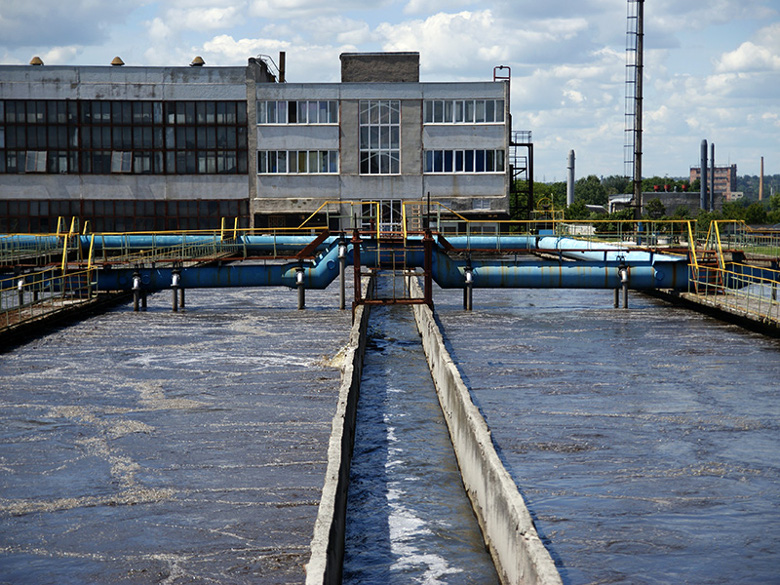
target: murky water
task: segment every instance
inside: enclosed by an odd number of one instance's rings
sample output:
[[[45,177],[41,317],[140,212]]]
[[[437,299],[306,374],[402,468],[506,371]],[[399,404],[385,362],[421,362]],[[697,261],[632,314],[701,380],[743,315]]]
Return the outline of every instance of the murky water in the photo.
[[[519,486],[567,585],[600,583],[651,584],[688,583],[694,584],[779,583],[780,570],[780,342],[645,297],[631,295],[631,310],[613,309],[611,291],[476,291],[473,314],[463,312],[460,291],[434,291],[437,309],[450,349],[489,424],[501,456]]]
[[[348,339],[351,313],[337,310],[337,291],[307,292],[307,311],[296,311],[296,292],[285,289],[188,290],[186,311],[170,312],[170,292],[152,296],[148,313],[134,313],[128,305],[69,327],[0,356],[0,582],[17,584],[202,583],[302,583],[323,482],[332,416],[335,411],[340,373],[331,361]]]
[[[410,307],[399,306],[390,308],[373,308],[369,323],[369,342],[364,366],[347,509],[346,556],[344,570],[344,584],[411,584],[415,583],[482,584],[497,583],[497,577],[462,484],[447,429],[437,399]]]

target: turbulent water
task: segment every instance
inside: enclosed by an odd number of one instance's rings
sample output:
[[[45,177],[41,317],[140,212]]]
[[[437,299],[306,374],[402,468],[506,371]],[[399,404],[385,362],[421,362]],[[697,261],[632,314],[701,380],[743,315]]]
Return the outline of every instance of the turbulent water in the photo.
[[[780,342],[638,295],[632,296],[629,310],[612,309],[612,292],[524,290],[475,292],[473,313],[463,313],[459,293],[436,290],[437,310],[452,354],[490,426],[500,454],[525,497],[539,529],[567,585],[600,583],[647,584],[689,583],[694,584],[777,583],[780,572]]]
[[[327,443],[338,392],[338,353],[349,334],[350,313],[337,310],[337,289],[321,292],[307,291],[307,311],[296,311],[296,292],[283,289],[188,291],[186,310],[170,313],[170,294],[153,295],[148,313],[134,313],[126,305],[0,355],[0,583],[28,584],[197,583],[301,583],[325,470]],[[499,454],[512,474],[567,585],[599,583],[650,584],[778,583],[780,557],[780,343],[644,297],[631,296],[631,310],[613,309],[611,291],[476,290],[473,313],[461,311],[462,292],[435,290],[434,299],[446,341],[492,431]],[[355,450],[346,577],[350,583],[489,583],[497,581],[463,490],[409,309],[400,307],[374,314]]]
[[[344,584],[481,584],[498,583],[497,577],[463,487],[446,426],[437,399],[410,307],[397,306],[392,308],[373,308],[369,322],[369,337],[359,400],[355,443],[347,508],[347,523]]]
[[[128,305],[56,332],[0,356],[0,583],[40,585],[135,583],[302,583],[324,475],[328,440],[337,398],[340,373],[331,361],[349,338],[350,313],[337,310],[337,294],[308,292],[307,311],[296,311],[296,292],[285,289],[187,291],[187,309],[173,314],[168,293],[151,296],[149,312],[134,313]]]

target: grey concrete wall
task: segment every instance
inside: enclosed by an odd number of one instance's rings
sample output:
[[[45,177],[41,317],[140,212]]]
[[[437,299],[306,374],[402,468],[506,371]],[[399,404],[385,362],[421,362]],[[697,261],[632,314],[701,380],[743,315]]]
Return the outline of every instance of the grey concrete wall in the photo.
[[[533,521],[515,484],[496,453],[487,424],[472,401],[469,392],[447,350],[432,311],[426,305],[414,305],[414,312],[426,355],[450,434],[465,486],[502,583],[530,585],[560,585],[562,581],[551,557],[538,536]],[[411,278],[413,293],[418,296],[422,294],[416,278]]]
[[[357,409],[370,307],[363,305],[355,309],[352,329],[344,357],[337,410],[333,419],[325,481],[311,545],[311,556],[306,568],[306,585],[341,584],[343,562],[347,497]],[[362,286],[365,291],[370,289],[368,279],[364,279]]]
[[[50,199],[75,200],[79,199],[158,200],[233,199],[244,200],[248,198],[249,186],[245,175],[132,175],[128,174],[96,175],[59,175],[36,173],[2,175],[2,198],[27,200]]]

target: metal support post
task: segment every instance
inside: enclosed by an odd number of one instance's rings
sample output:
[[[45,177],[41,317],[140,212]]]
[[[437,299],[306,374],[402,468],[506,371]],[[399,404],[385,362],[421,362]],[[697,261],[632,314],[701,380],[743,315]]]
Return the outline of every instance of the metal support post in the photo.
[[[361,304],[362,300],[362,294],[360,278],[361,269],[360,248],[360,244],[362,241],[360,238],[358,229],[356,228],[353,233],[351,241],[353,245],[353,262],[354,284],[354,293],[353,312],[357,305]]]
[[[296,281],[298,293],[298,310],[302,310],[305,309],[305,291],[304,274],[304,270],[302,266],[296,268]]]
[[[471,266],[467,264],[464,271],[465,282],[464,287],[464,301],[463,306],[464,310],[468,311],[472,311],[473,289],[473,271]]]
[[[18,298],[18,304],[20,308],[24,305],[24,278],[20,278],[17,282]]]
[[[340,290],[339,301],[339,310],[345,310],[345,280],[347,248],[347,245],[343,238],[341,238],[338,245],[339,271]]]
[[[132,276],[133,306],[133,311],[138,313],[139,309],[139,303],[140,297],[142,293],[141,288],[141,278],[139,272],[134,272]]]
[[[426,228],[423,239],[424,253],[424,301],[429,307],[433,308],[432,293],[432,256],[434,240],[433,241],[431,230]]]
[[[620,277],[621,284],[623,295],[623,308],[626,309],[628,308],[628,296],[629,274],[629,270],[626,265],[621,263],[618,269],[618,273]]]
[[[618,308],[619,307],[620,299],[620,288],[615,288],[614,291],[614,308]]]
[[[180,273],[178,270],[174,270],[172,274],[172,286],[171,284],[172,292],[172,308],[173,312],[178,312],[178,291],[180,284]]]

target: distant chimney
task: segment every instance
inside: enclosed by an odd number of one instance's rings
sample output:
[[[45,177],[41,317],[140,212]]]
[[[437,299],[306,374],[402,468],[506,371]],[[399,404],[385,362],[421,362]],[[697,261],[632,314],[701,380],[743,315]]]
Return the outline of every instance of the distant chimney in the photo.
[[[279,55],[279,80],[278,78],[279,83],[286,83],[286,52],[281,51]]]
[[[29,64],[35,66],[40,66],[44,65],[44,64],[40,57],[36,55],[31,60]]]
[[[111,65],[114,66],[123,66],[124,64],[123,60],[118,56],[117,56],[111,61]]]
[[[574,202],[574,198],[575,156],[574,150],[570,150],[568,155],[567,191],[566,202],[567,206],[571,206]]]

